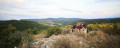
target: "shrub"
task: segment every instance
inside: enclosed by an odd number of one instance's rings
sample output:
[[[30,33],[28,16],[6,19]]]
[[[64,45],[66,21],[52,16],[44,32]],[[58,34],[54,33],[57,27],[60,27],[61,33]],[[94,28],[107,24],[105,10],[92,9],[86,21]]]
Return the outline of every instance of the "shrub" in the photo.
[[[89,44],[89,48],[120,48],[119,43],[120,45],[120,39],[119,38],[120,36],[118,35],[109,35],[103,32],[97,31],[99,32],[93,32],[93,31],[89,33],[86,38],[87,40],[87,44]]]
[[[49,28],[47,31],[47,36],[45,37],[49,37],[54,34],[55,35],[61,34],[61,29],[60,28],[56,26],[56,27]]]
[[[36,28],[32,29],[30,28],[24,31],[24,32],[28,34],[35,34],[33,35],[40,33],[37,31],[40,31]]]
[[[94,27],[96,27],[95,24],[88,24],[88,31],[96,31],[98,30]]]
[[[22,35],[21,44],[20,48],[22,47],[23,48],[30,48],[30,44],[33,39],[32,40],[32,35],[30,34],[23,33]]]
[[[88,31],[97,31],[95,30],[103,31],[104,32],[112,35],[113,34],[120,35],[120,31],[119,33],[120,29],[120,24],[119,26],[120,23],[103,23],[101,24],[89,24],[88,27]]]

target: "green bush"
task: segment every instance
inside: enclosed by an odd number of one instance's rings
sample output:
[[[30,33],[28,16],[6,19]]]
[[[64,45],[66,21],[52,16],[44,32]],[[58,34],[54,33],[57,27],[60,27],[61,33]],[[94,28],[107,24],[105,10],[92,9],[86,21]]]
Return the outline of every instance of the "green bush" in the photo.
[[[60,28],[56,26],[56,27],[49,28],[47,31],[47,36],[45,37],[49,37],[54,34],[55,35],[61,34],[61,29]]]
[[[38,33],[39,30],[37,28],[31,29],[31,28],[25,31],[24,32],[28,34],[34,34],[34,35]]]

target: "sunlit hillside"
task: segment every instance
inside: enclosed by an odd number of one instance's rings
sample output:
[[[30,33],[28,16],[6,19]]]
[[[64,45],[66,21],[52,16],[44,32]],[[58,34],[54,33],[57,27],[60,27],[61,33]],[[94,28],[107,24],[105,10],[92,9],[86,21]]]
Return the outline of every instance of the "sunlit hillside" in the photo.
[[[58,27],[54,27],[47,30],[49,31],[42,31],[47,33],[44,33],[44,35],[40,35],[43,34],[43,33],[38,34],[33,37],[34,38],[35,38],[32,43],[34,43],[30,45],[33,45],[29,47],[34,48],[38,48],[36,47],[44,48],[48,47],[49,48],[119,48],[120,46],[119,47],[120,42],[120,38],[119,40],[120,35],[119,30],[120,32],[120,25],[119,27],[120,22],[115,22],[117,23],[105,23],[97,24],[99,23],[94,24],[90,23],[92,24],[88,24],[88,33],[86,34],[83,33],[84,28],[83,30],[82,28],[80,32],[77,31],[77,28],[74,32],[70,33],[70,29],[72,25],[61,26],[60,28]],[[42,38],[36,37],[38,36],[43,36]],[[43,38],[46,37],[48,38]],[[45,35],[47,36],[44,36]]]
[[[16,47],[21,48],[119,48],[120,41],[119,36],[120,38],[120,27],[119,23],[120,25],[120,20],[118,19],[111,19],[113,20],[109,19],[110,20],[102,19],[90,19],[92,20],[88,19],[90,20],[81,20],[71,21],[70,23],[70,20],[66,20],[67,23],[59,22],[60,21],[54,23],[61,23],[60,24],[62,25],[56,25],[50,24],[55,22],[51,21],[53,20],[43,20],[39,22],[34,21],[18,20],[4,21],[0,21],[0,47],[3,48],[12,48]],[[70,32],[71,30],[72,25],[74,25],[78,22],[80,21],[81,22],[87,23],[88,29],[88,33],[86,34],[84,34],[84,30],[86,29],[82,28],[79,33],[77,29],[76,28],[74,32]],[[43,23],[45,24],[42,24]]]

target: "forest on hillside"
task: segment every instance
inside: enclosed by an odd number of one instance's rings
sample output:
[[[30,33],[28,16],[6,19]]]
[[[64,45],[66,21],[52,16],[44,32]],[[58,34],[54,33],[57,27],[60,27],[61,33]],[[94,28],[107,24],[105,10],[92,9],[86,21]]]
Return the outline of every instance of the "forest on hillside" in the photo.
[[[8,21],[0,21],[0,47],[3,48],[14,48],[12,47],[17,46],[21,44],[23,44],[21,43],[25,41],[23,40],[28,41],[26,40],[30,41],[31,39],[32,38],[28,35],[33,34],[38,34],[39,32],[48,28],[48,26],[43,25],[36,22],[28,21],[21,21],[15,20],[12,20]]]

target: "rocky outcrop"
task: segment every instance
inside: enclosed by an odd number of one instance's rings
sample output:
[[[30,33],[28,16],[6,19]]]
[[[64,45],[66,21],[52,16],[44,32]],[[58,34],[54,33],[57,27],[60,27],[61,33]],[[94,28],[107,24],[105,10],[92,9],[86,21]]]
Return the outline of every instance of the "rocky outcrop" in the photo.
[[[64,35],[52,35],[52,36],[48,38],[36,39],[33,41],[32,45],[36,48],[50,48],[55,47],[53,45],[56,41],[56,40],[64,38],[66,38],[70,40],[73,40],[82,45],[88,47],[89,45],[84,42],[86,41],[84,37],[79,37],[81,36],[78,37],[77,35],[73,34],[66,34]],[[40,45],[40,42],[42,42],[44,43]]]

